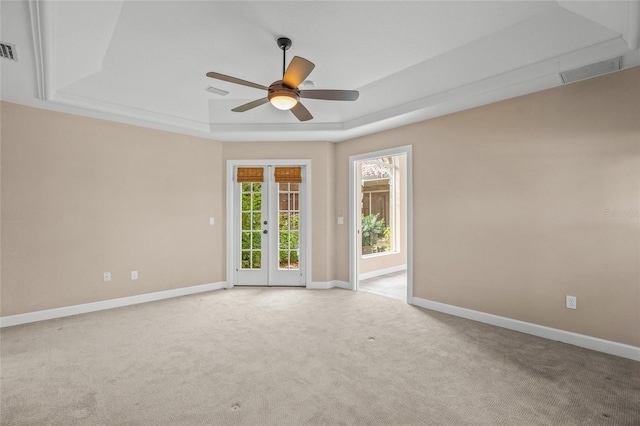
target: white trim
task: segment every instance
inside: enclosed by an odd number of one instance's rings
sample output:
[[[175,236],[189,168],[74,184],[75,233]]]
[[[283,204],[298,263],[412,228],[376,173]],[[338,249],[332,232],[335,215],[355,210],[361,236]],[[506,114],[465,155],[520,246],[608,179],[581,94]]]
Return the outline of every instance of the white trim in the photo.
[[[349,281],[351,290],[356,291],[359,273],[359,258],[358,260],[359,251],[357,246],[358,238],[358,228],[356,225],[358,218],[357,209],[359,200],[356,199],[358,194],[356,171],[356,164],[359,159],[354,156],[349,156],[349,181],[348,192],[349,224],[348,228],[349,242],[349,255],[348,259],[349,267]]]
[[[312,282],[306,286],[307,289],[318,290],[328,289],[335,288],[341,288],[351,290],[351,286],[348,282],[336,280],[331,281],[323,282]]]
[[[357,245],[358,229],[357,225],[358,219],[358,207],[359,199],[356,199],[358,192],[355,166],[358,161],[387,156],[406,155],[406,191],[407,205],[406,209],[407,231],[407,262],[406,266],[407,272],[407,301],[411,300],[413,296],[413,182],[412,159],[412,145],[406,145],[378,151],[349,156],[349,276],[349,289],[356,291],[359,278],[359,263]]]
[[[237,276],[234,267],[234,248],[235,246],[233,237],[235,232],[234,207],[234,183],[233,172],[236,162],[227,161],[226,186],[226,229],[226,280],[232,287],[237,281]]]
[[[34,53],[36,77],[38,99],[43,100],[49,99],[48,93],[47,76],[46,71],[48,70],[45,66],[45,56],[43,38],[43,22],[41,10],[41,2],[38,0],[28,0],[29,12]]]
[[[351,289],[351,284],[348,282],[336,280],[334,281],[333,282],[335,287],[344,289],[349,290]]]
[[[308,283],[306,287],[307,289],[316,290],[320,290],[329,289],[334,287],[334,285],[332,281],[327,281],[329,282],[314,282]]]
[[[303,166],[305,170],[305,174],[303,178],[304,192],[304,205],[305,209],[304,216],[305,237],[304,242],[304,276],[306,284],[312,283],[312,203],[312,165],[310,159],[281,159],[259,160],[227,160],[226,187],[227,188],[226,199],[227,214],[226,221],[226,247],[227,251],[226,262],[226,278],[231,288],[237,281],[234,266],[235,239],[234,228],[235,221],[234,216],[234,186],[233,169],[237,166]]]
[[[402,271],[407,270],[407,264],[402,264],[404,265],[399,265],[387,268],[376,270],[370,272],[359,274],[359,280],[363,280],[389,274]]]
[[[636,1],[628,1],[628,20],[626,28],[623,33],[623,37],[627,43],[630,50],[635,50],[640,48],[640,2]]]
[[[226,282],[213,283],[156,292],[120,298],[63,307],[21,314],[9,316],[0,317],[0,328],[75,315],[139,304],[166,299],[199,293],[222,289],[228,287]]]
[[[368,259],[387,256],[394,255],[396,255],[400,253],[400,251],[396,250],[392,251],[374,252],[366,254],[362,254],[361,257],[364,259]]]
[[[406,209],[407,231],[407,241],[406,245],[407,249],[407,293],[406,300],[409,301],[413,298],[413,266],[414,262],[413,225],[413,171],[412,148],[412,145],[411,146],[406,147],[406,173],[407,187],[406,194],[407,200]]]
[[[409,303],[416,306],[500,327],[577,346],[626,358],[640,362],[640,347],[633,346],[611,341],[554,328],[504,317],[425,299],[413,297]]]

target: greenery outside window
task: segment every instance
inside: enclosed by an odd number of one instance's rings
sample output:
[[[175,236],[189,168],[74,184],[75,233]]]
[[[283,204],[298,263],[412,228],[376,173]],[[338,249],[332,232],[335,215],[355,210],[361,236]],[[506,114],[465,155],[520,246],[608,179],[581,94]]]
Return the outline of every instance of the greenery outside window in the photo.
[[[383,157],[361,162],[362,198],[362,207],[361,211],[362,223],[362,255],[368,255],[395,251],[395,220],[396,190],[395,186],[396,164],[393,157]]]

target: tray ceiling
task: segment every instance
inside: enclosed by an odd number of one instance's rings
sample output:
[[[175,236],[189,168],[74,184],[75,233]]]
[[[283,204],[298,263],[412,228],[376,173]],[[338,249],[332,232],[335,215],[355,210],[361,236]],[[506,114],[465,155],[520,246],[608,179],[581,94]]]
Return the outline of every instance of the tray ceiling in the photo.
[[[15,46],[19,61],[1,60],[2,100],[228,141],[270,140],[342,140],[561,85],[561,72],[622,55],[622,68],[640,66],[640,6],[638,1],[583,2],[579,1],[413,1],[337,2],[315,1],[278,2],[162,1],[3,1],[1,5],[1,41]],[[286,58],[300,55],[317,65],[309,78],[316,89],[358,89],[361,95],[357,102],[303,101],[315,119],[301,124],[289,111],[280,111],[267,104],[245,113],[233,113],[230,109],[265,95],[262,91],[205,77],[210,70],[266,85],[281,77],[282,57],[275,40],[282,35],[294,40]],[[229,92],[224,96],[205,90],[210,86]]]

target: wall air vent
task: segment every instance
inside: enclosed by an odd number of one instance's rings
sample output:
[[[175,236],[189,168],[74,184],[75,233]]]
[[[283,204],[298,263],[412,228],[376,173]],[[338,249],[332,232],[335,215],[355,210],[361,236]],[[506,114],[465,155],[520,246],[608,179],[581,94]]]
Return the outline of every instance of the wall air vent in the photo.
[[[15,45],[10,44],[2,42],[0,42],[0,56],[7,59],[17,61],[17,52],[15,46]]]
[[[564,84],[570,83],[613,72],[621,70],[622,57],[617,57],[612,59],[600,62],[560,73]]]

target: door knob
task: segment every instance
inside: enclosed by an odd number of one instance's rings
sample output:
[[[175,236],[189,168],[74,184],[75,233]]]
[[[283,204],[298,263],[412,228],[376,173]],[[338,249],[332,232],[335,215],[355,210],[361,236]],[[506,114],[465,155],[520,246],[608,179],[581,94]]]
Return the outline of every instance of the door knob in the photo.
[[[265,225],[269,224],[268,223],[266,219],[263,223]]]
[[[268,232],[269,231],[265,229],[264,231],[263,229],[263,234],[267,234]]]

